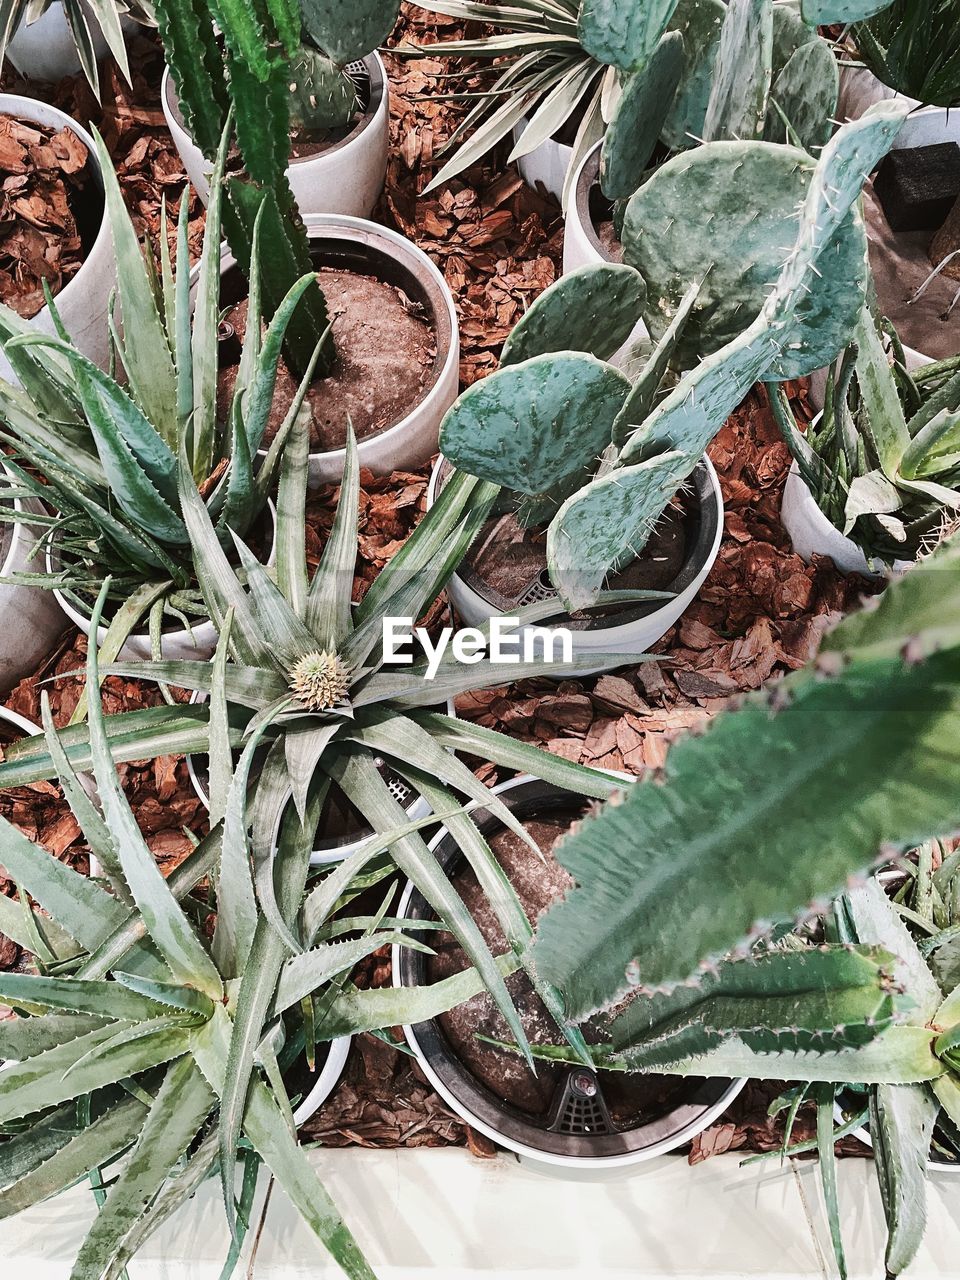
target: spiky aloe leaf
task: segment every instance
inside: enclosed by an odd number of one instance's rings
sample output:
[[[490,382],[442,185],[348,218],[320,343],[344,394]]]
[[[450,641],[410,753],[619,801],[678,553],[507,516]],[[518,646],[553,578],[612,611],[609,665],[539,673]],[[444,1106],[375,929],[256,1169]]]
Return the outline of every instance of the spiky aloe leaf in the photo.
[[[609,359],[629,337],[642,312],[646,291],[642,276],[631,267],[612,263],[587,264],[565,274],[538,297],[512,329],[503,347],[500,362],[501,367],[518,364],[537,356],[564,351],[586,352],[602,360]]]
[[[348,6],[340,0],[300,0],[304,28],[313,41],[341,66],[363,58],[383,43],[394,27],[400,9],[399,0],[352,0]]]
[[[960,816],[941,779],[960,774],[960,745],[949,719],[960,706],[960,651],[953,650],[907,667],[900,659],[851,662],[839,677],[824,679],[797,677],[715,719],[703,737],[682,739],[672,750],[660,780],[644,779],[634,785],[620,805],[608,805],[559,846],[557,855],[579,886],[544,918],[535,948],[542,974],[566,992],[571,1011],[582,1013],[610,1001],[633,984],[683,980],[705,960],[738,945],[759,922],[789,915],[840,889],[846,877],[870,866],[886,848],[912,846],[934,833],[954,828]],[[746,847],[750,850],[751,875],[745,881],[735,873]],[[720,909],[718,895],[729,885],[732,899]],[[939,763],[934,771],[926,765],[931,750]]]
[[[671,19],[677,6],[677,0],[655,0],[639,5],[629,0],[584,0],[580,7],[577,25],[578,36],[584,49],[599,62],[617,67],[624,71],[635,71],[643,68]]]
[[[926,1169],[933,1130],[939,1108],[936,1098],[925,1085],[880,1085],[872,1091],[870,1098],[870,1129],[878,1178],[888,1230],[885,1264],[888,1275],[897,1276],[911,1264],[923,1239],[926,1227]]]
[[[446,414],[441,425],[440,444],[445,456],[472,475],[537,497],[594,461],[610,441],[612,425],[631,388],[623,373],[587,354],[563,353],[539,356],[498,371],[469,388]]]

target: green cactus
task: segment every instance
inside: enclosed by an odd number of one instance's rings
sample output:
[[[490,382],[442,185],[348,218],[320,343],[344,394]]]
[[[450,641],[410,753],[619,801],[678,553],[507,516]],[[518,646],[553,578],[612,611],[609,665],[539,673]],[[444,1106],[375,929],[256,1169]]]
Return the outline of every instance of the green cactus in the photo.
[[[871,16],[889,7],[893,0],[801,0],[801,14],[804,22],[811,26],[858,22]]]
[[[664,35],[642,70],[633,74],[624,86],[617,110],[605,134],[601,154],[601,186],[605,195],[612,200],[626,199],[636,191],[653,154],[680,81],[684,65],[683,38],[677,31]]]
[[[829,140],[836,111],[839,88],[839,65],[829,45],[812,31],[788,8],[776,6],[773,17],[772,81],[763,134],[763,140],[793,144],[815,152]]]
[[[710,96],[726,7],[722,0],[680,0],[668,30],[679,33],[683,40],[684,63],[678,86],[661,131],[661,139],[671,151],[686,149],[702,140],[707,107]]]
[[[655,49],[677,6],[677,0],[649,0],[641,5],[632,0],[582,0],[577,22],[577,30],[581,46],[598,62],[629,72],[641,70]]]
[[[584,266],[563,276],[535,300],[514,327],[503,346],[500,362],[502,368],[550,352],[573,351],[587,352],[602,360],[609,359],[626,341],[641,316],[646,292],[643,278],[632,267],[611,263],[597,263]]]
[[[289,73],[290,121],[293,127],[315,132],[343,127],[351,121],[358,108],[357,88],[352,79],[327,56],[307,46],[301,46],[288,64]]]
[[[613,423],[632,387],[623,373],[590,355],[570,352],[544,355],[504,368],[468,388],[443,418],[440,433],[440,449],[467,473],[535,498],[551,490],[596,460],[610,442]]]
[[[773,0],[729,0],[716,61],[712,89],[705,116],[703,138],[704,142],[756,139],[762,134],[771,82],[773,49]]]
[[[911,848],[918,839],[955,829],[960,821],[960,629],[940,641],[951,646],[905,665],[899,654],[911,641],[910,622],[895,607],[905,587],[929,609],[948,608],[960,599],[960,561],[947,549],[888,589],[889,608],[842,622],[831,637],[830,663],[792,675],[712,720],[705,733],[676,742],[660,775],[631,784],[622,800],[585,821],[560,844],[556,855],[578,885],[541,920],[533,955],[540,975],[564,991],[569,1011],[578,1016],[610,1003],[629,986],[683,982],[704,963],[747,945],[759,923],[803,914],[895,849]],[[890,657],[861,657],[871,638],[890,645]],[[929,769],[930,751],[936,755],[937,769]]]
[[[364,57],[384,42],[396,23],[400,8],[400,0],[300,0],[303,25],[311,40],[340,67]]]

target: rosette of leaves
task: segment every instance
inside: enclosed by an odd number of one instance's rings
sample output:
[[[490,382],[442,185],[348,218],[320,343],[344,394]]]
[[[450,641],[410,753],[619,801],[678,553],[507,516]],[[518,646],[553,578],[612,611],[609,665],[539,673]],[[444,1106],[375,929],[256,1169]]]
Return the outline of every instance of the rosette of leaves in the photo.
[[[411,825],[371,840],[348,861],[308,886],[309,851],[322,788],[308,788],[302,816],[291,806],[280,825],[273,864],[277,907],[298,945],[294,956],[258,906],[250,865],[247,826],[249,747],[234,772],[228,743],[214,732],[216,814],[211,832],[165,880],[143,838],[116,776],[99,698],[89,708],[89,751],[100,799],[94,805],[69,762],[43,699],[47,746],[79,824],[103,871],[97,880],[80,875],[0,818],[0,859],[19,889],[20,901],[0,897],[0,929],[32,953],[34,972],[0,974],[0,998],[19,1015],[0,1024],[0,1218],[17,1213],[89,1177],[100,1208],[71,1270],[72,1280],[115,1280],[146,1239],[219,1167],[226,1213],[236,1237],[228,1272],[243,1238],[260,1165],[266,1166],[349,1277],[371,1280],[372,1272],[297,1142],[284,1072],[293,1060],[334,1037],[429,1016],[481,990],[475,970],[417,992],[358,990],[349,979],[356,962],[384,944],[408,941],[400,919],[344,911],[357,892],[391,871],[379,855]],[[212,666],[214,705],[223,705],[229,620]],[[87,673],[91,688],[99,678],[96,646],[90,645]],[[237,1188],[234,1173],[238,1158],[245,1172]],[[105,587],[95,609],[95,624],[106,596]]]
[[[859,58],[878,79],[891,88],[926,105],[949,107],[960,105],[960,4],[955,0],[897,0],[865,20],[857,22],[851,33]]]
[[[284,442],[309,383],[310,369],[260,468],[253,467],[269,416],[281,346],[292,312],[313,278],[307,275],[293,286],[265,333],[261,332],[262,222],[256,225],[253,279],[244,345],[231,401],[218,412],[220,257],[220,194],[214,184],[195,293],[191,294],[186,199],[182,199],[177,236],[178,271],[174,272],[164,236],[159,267],[141,249],[103,140],[95,133],[118,267],[119,324],[109,316],[116,367],[103,372],[76,350],[58,321],[55,301],[47,299],[60,336],[42,335],[8,308],[0,307],[0,343],[20,385],[0,381],[1,438],[14,452],[5,464],[16,478],[18,493],[39,497],[54,513],[45,518],[30,515],[31,523],[44,523],[59,568],[46,574],[41,563],[21,580],[73,594],[88,610],[106,576],[112,576],[113,653],[148,610],[157,644],[164,615],[185,627],[207,614],[196,582],[189,533],[183,517],[178,477],[181,454],[221,540],[229,543],[228,529],[245,534],[263,512],[276,476]]]
[[[827,520],[861,547],[867,557],[886,562],[914,559],[955,518],[960,505],[960,374],[956,359],[929,364],[911,375],[895,330],[864,308],[850,347],[828,374],[822,415],[801,433],[783,389],[769,388],[774,413],[803,478]]]

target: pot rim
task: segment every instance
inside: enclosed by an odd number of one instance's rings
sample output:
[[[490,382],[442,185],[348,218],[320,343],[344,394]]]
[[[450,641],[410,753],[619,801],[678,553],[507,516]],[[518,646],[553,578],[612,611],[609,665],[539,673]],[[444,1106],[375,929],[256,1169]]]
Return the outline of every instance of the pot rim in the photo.
[[[452,294],[441,272],[425,252],[405,236],[370,220],[342,214],[313,214],[303,218],[308,238],[319,246],[324,240],[348,244],[370,255],[388,259],[415,280],[426,297],[430,312],[430,326],[438,348],[431,379],[415,403],[408,407],[403,417],[357,442],[362,462],[365,447],[384,446],[407,430],[411,420],[422,414],[431,401],[443,392],[446,375],[459,364],[459,322]],[[310,461],[342,468],[345,462],[346,448],[309,452]],[[225,241],[221,248],[221,277],[239,265]],[[191,273],[191,287],[195,285],[200,270],[195,266]],[[267,450],[260,448],[257,455],[263,457]]]
[[[0,567],[0,577],[6,577],[10,572],[23,542],[26,538],[25,527],[29,514],[22,498],[7,497],[3,489],[15,487],[16,478],[5,464],[0,464],[0,503],[6,503],[21,517],[11,522],[6,522],[6,527],[11,531],[9,547]],[[0,545],[2,545],[2,531],[0,531]]]
[[[96,235],[78,270],[70,280],[65,283],[53,299],[57,304],[80,293],[82,275],[89,262],[111,237],[102,172],[92,135],[73,118],[59,108],[41,100],[24,95],[2,93],[0,97],[0,114],[12,116],[24,122],[45,125],[51,123],[48,117],[53,117],[61,129],[69,128],[84,145],[88,153],[87,163],[99,193],[101,202],[100,224]],[[48,311],[46,303],[34,320]]]
[[[601,138],[585,155],[581,161],[573,180],[573,199],[572,204],[579,224],[591,247],[604,262],[613,262],[612,258],[601,242],[594,223],[590,208],[590,199],[594,186],[599,182],[601,150],[604,142]]]
[[[357,141],[376,120],[379,115],[386,113],[388,80],[385,65],[378,51],[373,52],[349,65],[362,64],[369,75],[369,100],[360,118],[346,136],[317,154],[299,157],[288,157],[288,167],[321,164],[327,159]],[[169,66],[165,66],[161,86],[161,101],[168,121],[173,121],[194,147],[196,145],[181,111],[178,97]]]
[[[328,1051],[327,1056],[319,1072],[315,1073],[315,1082],[293,1112],[294,1123],[300,1127],[315,1114],[336,1088],[343,1073],[352,1044],[352,1036],[348,1035],[335,1038],[327,1042]]]
[[[534,1144],[538,1133],[547,1133],[529,1122],[510,1120],[525,1135],[519,1139],[498,1129],[492,1119],[482,1117],[473,1110],[472,1101],[482,1101],[489,1116],[504,1115],[503,1106],[480,1082],[471,1080],[472,1103],[464,1102],[438,1071],[431,1058],[430,1047],[421,1041],[437,1034],[432,1030],[435,1019],[402,1027],[404,1035],[429,1081],[454,1112],[496,1143],[537,1163],[581,1169],[608,1169],[641,1162],[676,1148],[703,1130],[727,1109],[746,1083],[746,1079],[706,1079],[700,1090],[708,1096],[702,1103],[693,1102],[669,1111],[662,1119],[616,1135],[621,1138],[651,1130],[662,1130],[681,1109],[697,1113],[643,1146],[613,1154],[581,1156],[546,1150]],[[520,775],[493,788],[493,793],[500,796],[522,787],[534,803],[546,797],[576,801],[576,796],[530,775]],[[393,986],[401,988],[412,975],[412,966],[418,962],[414,952],[397,944],[392,947]],[[451,1050],[440,1050],[454,1079],[470,1076]],[[397,909],[399,916],[409,915],[416,887],[408,880]],[[440,845],[451,838],[442,827],[428,847],[443,860]],[[477,810],[472,817],[477,824],[499,822],[489,811]],[[622,777],[633,782],[631,774]]]
[[[659,613],[668,611],[675,606],[676,599],[694,586],[705,570],[708,574],[719,552],[724,530],[722,493],[716,471],[708,456],[704,453],[689,479],[695,485],[698,498],[698,529],[678,575],[667,587],[673,594],[669,600],[619,606],[612,622],[609,618],[587,619],[596,624],[574,628],[577,638],[604,636],[611,643],[622,637],[628,638],[636,624],[646,624]],[[490,611],[504,617],[504,611],[477,588],[475,575],[471,573],[469,578],[458,572],[453,575],[461,589],[472,593]],[[428,490],[428,510],[435,500],[442,467],[449,464],[442,453],[434,465]],[[560,606],[556,622],[544,621],[538,626],[560,626],[571,621]],[[625,621],[619,620],[624,613],[632,615]]]
[[[197,648],[217,636],[216,626],[211,619],[207,618],[198,621],[194,628],[164,632],[162,638],[167,644],[191,643]],[[64,613],[83,633],[89,636],[92,623],[92,616],[78,608],[59,588],[53,588],[53,593]],[[269,554],[266,563],[268,567],[272,566],[276,558],[277,514],[273,499],[269,498],[263,510],[269,513],[272,531]],[[55,541],[50,537],[45,548],[45,561],[47,573],[54,574]],[[141,642],[147,646],[151,645],[148,633],[132,632],[125,644]],[[98,628],[98,645],[103,643],[103,639],[111,620]]]

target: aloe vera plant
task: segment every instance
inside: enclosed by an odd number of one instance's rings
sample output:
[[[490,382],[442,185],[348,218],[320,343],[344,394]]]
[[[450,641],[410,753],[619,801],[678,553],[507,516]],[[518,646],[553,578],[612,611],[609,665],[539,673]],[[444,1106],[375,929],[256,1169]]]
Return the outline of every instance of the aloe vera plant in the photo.
[[[308,787],[302,813],[290,805],[279,826],[272,868],[284,929],[298,940],[293,956],[258,905],[249,859],[247,778],[251,746],[233,769],[226,739],[213,734],[218,813],[213,828],[168,880],[160,873],[123,794],[111,757],[99,698],[92,701],[89,718],[89,749],[101,807],[92,803],[67,758],[44,699],[46,740],[59,777],[103,876],[94,880],[75,872],[0,818],[0,859],[20,889],[20,902],[0,897],[0,929],[32,953],[35,972],[0,974],[0,998],[19,1014],[0,1027],[0,1209],[6,1218],[90,1176],[101,1205],[71,1271],[73,1280],[117,1278],[148,1236],[185,1202],[219,1164],[227,1214],[239,1245],[247,1223],[258,1167],[264,1163],[348,1276],[370,1280],[372,1272],[295,1139],[285,1073],[290,1062],[335,1036],[387,1026],[446,1007],[481,990],[475,970],[416,993],[356,990],[349,977],[356,960],[391,941],[407,944],[404,923],[384,916],[337,918],[336,911],[390,869],[375,859],[411,825],[370,840],[351,860],[307,886],[308,855],[323,788]],[[228,621],[212,669],[214,707],[226,702]],[[87,673],[91,688],[99,679],[96,646],[90,645]],[[234,1187],[236,1159],[245,1167],[240,1191]],[[105,585],[94,612],[97,618],[108,592]]]
[[[591,605],[610,571],[638,555],[667,504],[696,467],[712,437],[759,377],[773,382],[801,376],[821,366],[845,347],[863,304],[867,281],[866,237],[857,206],[864,177],[889,147],[907,111],[905,105],[885,102],[837,132],[815,164],[795,148],[769,143],[716,142],[677,157],[631,199],[624,226],[627,264],[586,267],[557,283],[532,305],[506,343],[500,369],[463,393],[441,423],[440,448],[458,468],[518,494],[520,518],[530,525],[548,521],[547,558],[550,577],[568,610]],[[604,361],[627,339],[641,313],[657,342],[634,380]],[[742,214],[743,174],[765,175],[763,213]],[[664,234],[654,234],[639,203],[656,206]]]
[[[493,25],[496,34],[418,47],[417,54],[490,60],[492,78],[446,146],[461,144],[430,185],[449,181],[525,120],[510,159],[522,158],[579,115],[567,185],[585,153],[603,137],[601,185],[611,199],[625,198],[638,188],[659,142],[673,152],[721,137],[762,138],[813,147],[827,142],[839,85],[835,61],[826,43],[789,8],[762,0],[665,0],[639,5],[622,0],[535,0],[516,6],[478,3],[473,0],[433,0],[419,7],[466,21],[475,20]]]
[[[159,30],[184,115],[196,144],[212,165],[230,113],[246,173],[227,179],[223,223],[236,259],[250,276],[254,224],[262,219],[261,257],[263,306],[267,317],[274,315],[296,281],[311,271],[309,243],[286,176],[292,127],[321,131],[347,124],[357,108],[356,86],[345,65],[366,55],[388,34],[399,12],[399,0],[355,0],[348,6],[323,0],[155,0]],[[316,280],[302,295],[286,330],[286,357],[300,375],[314,361],[316,338],[327,330],[327,308]],[[325,341],[317,372],[328,370],[333,358],[332,343]]]
[[[771,388],[770,400],[786,441],[817,504],[831,523],[854,541],[869,558],[884,562],[915,558],[955,517],[960,504],[960,375],[953,360],[933,363],[910,375],[895,331],[864,308],[850,347],[828,375],[823,414],[803,433],[799,429],[784,391]]]
[[[153,12],[151,0],[90,0],[86,6],[78,0],[62,0],[64,16],[74,42],[83,72],[96,97],[100,98],[99,73],[93,37],[95,31],[99,30],[125,78],[130,83],[129,65],[121,19],[127,16],[144,25],[153,25]],[[0,68],[2,68],[8,45],[21,27],[37,21],[49,10],[55,0],[0,0]]]
[[[949,107],[960,104],[960,6],[956,0],[896,0],[853,26],[851,35],[860,60],[886,85],[925,104]]]
[[[270,410],[281,344],[292,313],[313,278],[309,275],[294,284],[265,334],[261,334],[262,222],[255,230],[254,273],[243,352],[230,402],[219,409],[217,396],[220,271],[220,194],[213,190],[194,298],[188,269],[187,200],[181,200],[176,274],[163,237],[160,266],[143,256],[103,140],[95,134],[118,265],[120,327],[109,318],[119,370],[101,371],[75,349],[58,323],[59,337],[44,336],[6,307],[0,307],[0,342],[20,385],[0,382],[1,437],[15,452],[5,463],[16,478],[19,493],[37,495],[56,510],[45,522],[59,570],[47,575],[39,563],[26,580],[47,589],[56,587],[90,603],[106,576],[113,575],[116,653],[139,618],[150,610],[152,632],[158,637],[164,614],[188,626],[206,611],[196,585],[189,534],[182,513],[178,476],[181,454],[223,541],[248,530],[266,506],[287,434],[309,382],[309,370],[261,468],[253,470]],[[56,302],[47,301],[56,319]]]

